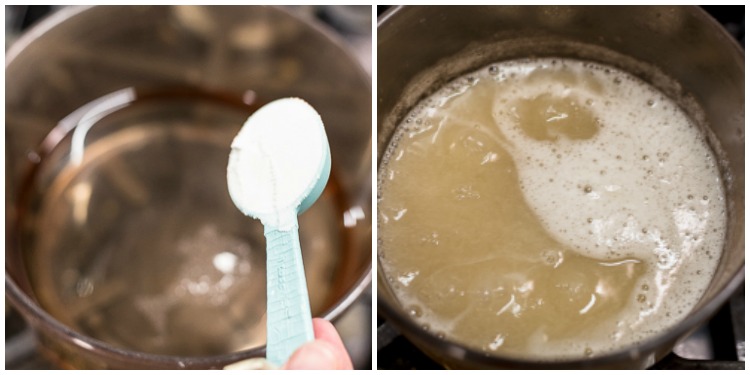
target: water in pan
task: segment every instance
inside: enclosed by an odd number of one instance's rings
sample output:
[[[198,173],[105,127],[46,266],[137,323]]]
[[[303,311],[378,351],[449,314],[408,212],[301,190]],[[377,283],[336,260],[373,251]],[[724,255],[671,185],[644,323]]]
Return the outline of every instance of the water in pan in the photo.
[[[58,320],[80,332],[116,346],[149,353],[186,356],[216,355],[260,346],[265,343],[265,244],[262,225],[239,212],[230,201],[226,185],[226,167],[232,139],[255,106],[245,106],[217,97],[190,92],[168,90],[160,94],[138,95],[133,92],[123,101],[112,95],[92,110],[42,160],[32,180],[21,243],[34,292],[40,304]],[[300,235],[313,313],[319,314],[329,307],[333,284],[338,271],[345,235],[339,223],[343,207],[334,187],[324,192],[320,200],[300,218]],[[334,172],[330,185],[336,185]]]

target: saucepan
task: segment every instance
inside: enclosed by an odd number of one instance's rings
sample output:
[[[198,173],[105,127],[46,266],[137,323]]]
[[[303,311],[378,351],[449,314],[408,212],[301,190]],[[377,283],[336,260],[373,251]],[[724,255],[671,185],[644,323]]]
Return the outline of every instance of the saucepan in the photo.
[[[231,141],[249,114],[261,104],[283,97],[300,97],[320,112],[330,142],[332,162],[331,182],[317,203],[300,218],[301,238],[314,315],[336,321],[371,284],[371,80],[340,39],[315,21],[280,7],[246,6],[96,6],[64,8],[22,35],[6,54],[6,297],[36,332],[40,350],[58,366],[68,368],[219,368],[246,358],[263,356],[265,340],[265,248],[260,222],[244,217],[233,207],[226,188],[226,170]]]
[[[386,276],[378,269],[378,310],[405,336],[432,358],[450,368],[647,368],[670,352],[675,344],[715,313],[743,281],[745,252],[744,214],[745,210],[744,147],[744,54],[739,46],[715,20],[698,7],[598,6],[410,6],[393,8],[378,20],[377,155],[379,164],[395,128],[413,106],[435,89],[461,75],[498,61],[531,57],[567,57],[600,62],[620,68],[649,82],[671,97],[706,130],[707,138],[720,163],[722,182],[727,194],[728,224],[723,252],[717,271],[706,292],[689,315],[673,327],[633,346],[593,357],[555,361],[536,361],[484,353],[428,332],[412,321],[389,289]]]

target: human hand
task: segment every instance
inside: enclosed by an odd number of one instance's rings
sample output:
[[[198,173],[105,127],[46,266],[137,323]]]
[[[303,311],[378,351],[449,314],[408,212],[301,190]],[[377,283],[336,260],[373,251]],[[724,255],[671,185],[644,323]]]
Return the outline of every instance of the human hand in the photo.
[[[313,327],[315,340],[307,343],[296,350],[281,369],[298,370],[330,369],[337,370],[352,370],[353,366],[352,362],[335,327],[329,322],[320,318],[313,318]]]
[[[320,318],[313,318],[314,341],[306,343],[296,350],[282,368],[290,370],[313,370],[317,369],[334,370],[352,370],[353,366],[351,360],[335,327],[329,322]],[[247,359],[227,365],[223,369],[232,370],[246,370],[279,369],[264,358],[257,357]]]

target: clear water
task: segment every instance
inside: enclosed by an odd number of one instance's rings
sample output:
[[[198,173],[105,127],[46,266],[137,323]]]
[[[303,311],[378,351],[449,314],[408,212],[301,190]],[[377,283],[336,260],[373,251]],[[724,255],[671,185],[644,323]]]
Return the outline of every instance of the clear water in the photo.
[[[31,283],[39,303],[59,321],[82,333],[122,348],[157,354],[188,356],[216,355],[259,346],[265,344],[265,242],[261,223],[241,214],[228,197],[226,182],[226,170],[231,141],[255,106],[227,97],[184,91],[174,91],[144,94],[127,90],[71,115],[47,140],[55,146],[40,155],[41,160],[26,191],[30,192],[22,219],[23,227],[22,246]],[[344,210],[336,193],[335,170],[329,186],[315,205],[300,217],[300,237],[314,316],[330,306],[330,292],[337,273],[345,235],[339,222]]]

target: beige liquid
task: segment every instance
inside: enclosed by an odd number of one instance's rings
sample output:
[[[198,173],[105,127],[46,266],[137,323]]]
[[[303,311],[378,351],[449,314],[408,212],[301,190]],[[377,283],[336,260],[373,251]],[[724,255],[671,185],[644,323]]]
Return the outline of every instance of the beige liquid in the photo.
[[[426,330],[487,352],[534,358],[586,357],[630,345],[671,326],[684,317],[705,291],[722,251],[725,222],[723,193],[715,160],[698,129],[678,107],[653,88],[627,74],[607,67],[578,61],[541,59],[494,65],[454,81],[417,106],[397,130],[379,169],[379,263],[394,293],[407,311]]]

